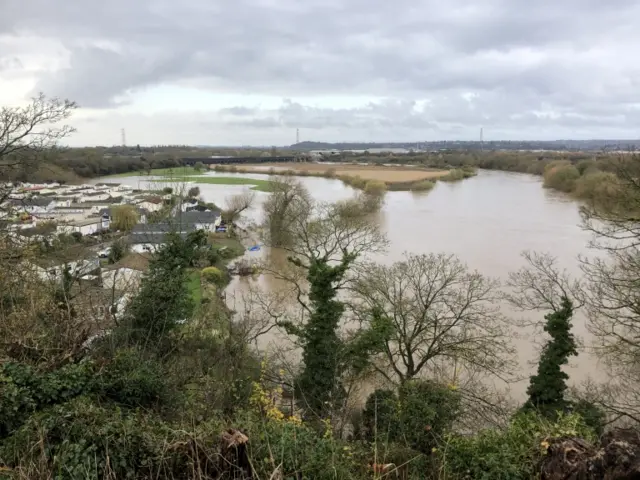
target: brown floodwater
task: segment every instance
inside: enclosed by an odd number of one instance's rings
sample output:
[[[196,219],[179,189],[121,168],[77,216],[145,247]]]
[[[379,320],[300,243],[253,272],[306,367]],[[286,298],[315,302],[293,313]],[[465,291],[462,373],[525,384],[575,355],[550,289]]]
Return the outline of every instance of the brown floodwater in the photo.
[[[525,265],[520,253],[525,250],[548,252],[557,258],[560,266],[576,276],[580,274],[577,258],[578,254],[588,254],[589,234],[580,229],[578,204],[566,195],[543,188],[539,176],[493,171],[480,171],[478,176],[455,183],[438,183],[432,191],[423,193],[401,192],[387,192],[383,209],[376,217],[389,239],[389,248],[385,255],[378,256],[377,261],[389,263],[401,260],[404,252],[421,253],[442,252],[455,254],[471,268],[504,281],[509,273]],[[351,197],[355,191],[336,180],[310,177],[299,177],[316,200],[335,201]],[[521,327],[513,340],[518,352],[522,374],[528,376],[539,353],[540,337]],[[257,279],[235,278],[226,290],[231,306],[241,310],[242,298],[250,288],[279,289],[280,283],[264,275]],[[590,378],[601,379],[605,377],[596,360],[583,348],[579,356],[570,362],[569,371],[572,384],[576,385]],[[205,200],[224,206],[224,198],[248,187],[198,184]],[[574,319],[574,332],[586,347],[590,342],[583,315],[578,312]],[[247,216],[247,222],[260,222],[260,203],[269,194],[257,193],[257,205]],[[272,331],[261,343],[262,347],[284,344],[287,339]],[[542,319],[543,313],[536,314],[516,312],[505,307],[503,312],[513,318]],[[524,380],[510,386],[512,396],[517,399],[523,398],[528,381]],[[249,259],[279,258],[263,249],[257,252],[246,252]],[[133,185],[142,185],[147,179],[131,177],[117,180]],[[221,173],[220,176],[235,176],[265,179],[265,175]]]

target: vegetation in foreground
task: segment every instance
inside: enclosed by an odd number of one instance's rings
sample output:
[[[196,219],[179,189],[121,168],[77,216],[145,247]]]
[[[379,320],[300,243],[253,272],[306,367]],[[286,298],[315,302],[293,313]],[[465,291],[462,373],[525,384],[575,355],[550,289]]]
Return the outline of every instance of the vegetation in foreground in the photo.
[[[451,254],[409,254],[393,265],[372,263],[364,254],[385,251],[387,241],[371,217],[385,190],[378,184],[365,185],[362,195],[334,204],[317,203],[291,178],[280,182],[265,206],[264,242],[287,253],[285,265],[265,266],[286,288],[268,294],[259,291],[234,313],[219,296],[227,278],[216,263],[225,250],[209,248],[205,233],[168,234],[165,246],[149,259],[149,269],[125,304],[96,308],[95,291],[65,268],[58,278],[44,278],[31,266],[70,248],[65,239],[16,245],[8,231],[0,231],[0,469],[6,479],[224,478],[405,479],[530,479],[567,478],[562,469],[585,466],[580,454],[570,465],[552,446],[578,436],[582,449],[596,451],[597,434],[607,427],[605,419],[636,425],[640,417],[637,282],[640,231],[635,217],[618,207],[623,201],[637,201],[636,172],[629,168],[611,203],[587,202],[582,211],[584,227],[591,230],[609,260],[584,260],[585,277],[578,282],[557,268],[555,259],[543,254],[525,254],[526,266],[509,277],[507,295],[496,280],[472,270]],[[501,314],[499,301],[537,312],[547,335],[525,404],[507,405],[485,380],[513,376],[517,367],[511,345],[513,328],[520,324]],[[574,310],[586,308],[587,324],[596,341],[593,346],[605,362],[611,381],[583,392],[570,392],[563,367],[578,350],[571,332]],[[63,128],[30,131],[21,109],[3,109],[0,125],[15,124],[17,136],[4,139],[18,155],[0,159],[2,167],[17,170],[35,161],[34,150],[47,151],[71,131]],[[73,110],[74,104],[40,97],[31,107],[46,123],[60,124]],[[301,361],[290,361],[282,349],[258,350],[259,338],[275,329],[299,349]],[[232,221],[250,206],[250,194],[229,199],[225,216]],[[363,407],[353,400],[362,384],[376,378],[384,387],[369,395]],[[200,273],[201,307],[197,308],[191,287],[194,269],[206,264]],[[11,186],[4,185],[3,199],[11,194]],[[38,144],[27,143],[33,131]]]

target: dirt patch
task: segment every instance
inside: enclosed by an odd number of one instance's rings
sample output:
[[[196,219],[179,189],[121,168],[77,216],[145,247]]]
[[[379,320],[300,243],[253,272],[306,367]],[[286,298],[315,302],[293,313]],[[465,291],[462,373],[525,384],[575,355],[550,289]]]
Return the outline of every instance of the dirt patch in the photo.
[[[422,169],[414,167],[390,167],[379,165],[324,164],[312,163],[274,163],[272,164],[248,165],[240,167],[237,171],[247,171],[253,173],[267,173],[265,170],[272,168],[277,171],[288,170],[293,170],[302,174],[317,175],[322,175],[331,172],[337,177],[343,176],[354,177],[359,177],[365,180],[376,180],[383,181],[388,184],[397,183],[408,183],[431,179],[436,179],[447,174],[448,170],[438,170]]]

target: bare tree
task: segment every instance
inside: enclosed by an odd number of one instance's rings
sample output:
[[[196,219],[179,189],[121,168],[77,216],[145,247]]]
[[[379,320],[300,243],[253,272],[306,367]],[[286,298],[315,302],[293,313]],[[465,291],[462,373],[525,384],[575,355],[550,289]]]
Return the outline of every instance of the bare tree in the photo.
[[[255,192],[248,190],[244,192],[227,198],[226,203],[226,208],[223,213],[223,217],[227,222],[232,223],[237,222],[245,211],[251,208],[255,200]]]
[[[499,313],[498,300],[500,296],[498,282],[471,271],[456,256],[443,254],[415,255],[407,254],[404,260],[389,266],[370,264],[362,271],[354,286],[355,303],[354,308],[366,331],[379,331],[378,354],[374,357],[373,368],[390,382],[401,383],[422,375],[432,375],[443,368],[454,369],[454,378],[462,370],[473,369],[502,378],[508,377],[514,363],[507,325]]]
[[[264,231],[266,235],[265,242],[273,247],[281,247],[292,242],[291,229],[292,225],[308,218],[312,206],[310,194],[298,180],[292,177],[272,178],[271,183],[273,187],[270,197],[263,203],[264,221]]]
[[[591,245],[595,248],[605,251],[614,255],[618,252],[640,247],[640,154],[636,154],[624,155],[610,162],[618,180],[615,190],[606,201],[589,202],[581,207],[582,227],[593,234]]]
[[[566,270],[558,270],[556,258],[547,253],[543,253],[524,251],[522,255],[528,265],[515,272],[511,272],[507,282],[510,292],[505,295],[506,300],[515,307],[522,310],[556,311],[560,309],[563,297],[572,301],[575,309],[579,308],[584,302],[580,283],[570,277]]]
[[[0,176],[6,179],[22,172],[28,173],[31,169],[35,168],[43,155],[51,152],[57,145],[59,141],[73,133],[74,129],[68,125],[56,125],[70,117],[77,105],[73,102],[56,98],[47,98],[42,93],[31,100],[31,104],[21,107],[1,107],[0,112]],[[0,204],[11,194],[11,187],[4,187],[0,192]]]
[[[583,228],[592,233],[591,246],[603,254],[594,258],[581,258],[582,268],[585,275],[586,307],[589,321],[587,326],[594,337],[593,349],[608,367],[610,379],[601,390],[600,403],[611,412],[640,421],[640,287],[640,155],[636,154],[619,156],[613,165],[618,181],[615,197],[604,203],[590,203],[581,208]]]

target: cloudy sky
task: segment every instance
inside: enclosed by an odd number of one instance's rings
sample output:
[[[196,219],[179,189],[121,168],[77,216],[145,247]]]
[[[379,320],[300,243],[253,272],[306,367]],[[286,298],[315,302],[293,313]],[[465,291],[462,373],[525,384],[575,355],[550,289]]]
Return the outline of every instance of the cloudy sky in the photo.
[[[0,0],[0,105],[18,104],[38,92],[75,100],[82,107],[72,120],[78,131],[71,140],[73,145],[119,144],[121,127],[126,129],[128,144],[284,145],[295,142],[295,130],[299,127],[301,140],[334,141],[407,141],[478,138],[481,126],[487,139],[640,138],[640,64],[636,55],[640,40],[640,0],[180,0]]]

